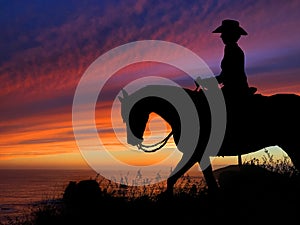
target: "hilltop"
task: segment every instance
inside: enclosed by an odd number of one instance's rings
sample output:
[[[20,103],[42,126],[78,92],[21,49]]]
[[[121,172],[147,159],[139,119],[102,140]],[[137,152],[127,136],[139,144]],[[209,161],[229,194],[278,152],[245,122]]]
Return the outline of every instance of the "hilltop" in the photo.
[[[146,186],[139,189],[131,189],[125,186],[116,185],[114,191],[110,192],[100,187],[95,179],[85,180],[80,184],[87,183],[91,185],[82,185],[83,194],[80,199],[70,198],[65,198],[62,202],[46,204],[35,210],[25,223],[10,223],[10,225],[52,225],[101,224],[105,221],[109,223],[127,223],[134,224],[149,223],[156,224],[162,222],[180,224],[197,223],[204,224],[293,224],[297,220],[300,196],[300,179],[298,175],[289,176],[254,165],[245,165],[241,167],[233,165],[214,170],[214,173],[220,185],[220,191],[212,195],[207,192],[206,186],[195,177],[189,176],[181,178],[181,183],[177,185],[176,192],[172,198],[163,194],[164,187],[162,183],[157,186]]]

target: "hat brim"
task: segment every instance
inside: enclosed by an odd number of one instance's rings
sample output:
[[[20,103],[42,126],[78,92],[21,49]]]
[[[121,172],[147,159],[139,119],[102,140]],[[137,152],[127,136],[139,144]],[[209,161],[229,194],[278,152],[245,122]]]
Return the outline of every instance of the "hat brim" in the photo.
[[[219,26],[219,27],[215,29],[212,33],[222,33],[226,31],[231,32],[236,32],[241,35],[248,35],[248,34],[244,29],[240,27],[234,29],[230,29],[226,28],[225,30],[224,26]]]

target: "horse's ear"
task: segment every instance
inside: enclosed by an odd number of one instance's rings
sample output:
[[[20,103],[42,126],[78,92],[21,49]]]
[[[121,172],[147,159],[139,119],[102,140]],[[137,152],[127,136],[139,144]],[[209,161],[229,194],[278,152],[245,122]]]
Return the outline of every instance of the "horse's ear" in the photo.
[[[127,98],[129,96],[127,92],[123,89],[122,88],[122,93],[124,98]]]

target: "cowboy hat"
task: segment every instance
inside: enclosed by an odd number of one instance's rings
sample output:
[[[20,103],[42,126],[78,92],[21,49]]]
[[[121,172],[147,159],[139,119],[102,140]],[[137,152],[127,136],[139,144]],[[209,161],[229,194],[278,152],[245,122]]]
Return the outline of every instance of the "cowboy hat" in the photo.
[[[227,19],[222,21],[222,25],[216,28],[212,33],[216,33],[231,32],[236,32],[241,35],[246,35],[248,34],[244,29],[239,26],[239,22],[235,20],[234,20]]]

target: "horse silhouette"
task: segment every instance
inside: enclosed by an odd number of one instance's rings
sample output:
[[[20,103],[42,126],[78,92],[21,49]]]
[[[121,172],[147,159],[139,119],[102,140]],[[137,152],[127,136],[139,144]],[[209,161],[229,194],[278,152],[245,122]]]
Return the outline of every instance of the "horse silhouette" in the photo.
[[[300,96],[293,94],[282,93],[266,96],[255,93],[239,103],[239,107],[233,107],[230,101],[225,101],[227,110],[227,120],[224,138],[220,148],[216,155],[210,156],[233,156],[250,153],[271,146],[279,146],[287,153],[295,167],[300,170],[300,143],[299,139],[300,115]],[[209,105],[203,89],[198,91],[171,85],[148,85],[129,95],[124,89],[123,92],[123,97],[119,96],[121,103],[121,112],[123,120],[126,124],[127,132],[127,142],[134,146],[139,146],[143,140],[143,135],[148,119],[150,113],[156,113],[166,121],[171,126],[174,141],[177,146],[178,150],[182,152],[182,157],[176,167],[185,159],[185,154],[188,149],[184,146],[178,146],[182,125],[178,114],[174,106],[168,100],[149,94],[153,90],[161,92],[169,92],[170,95],[179,91],[179,89],[184,90],[192,100],[196,108],[199,115],[198,117],[201,122],[201,130],[195,151],[191,157],[178,170],[174,169],[167,180],[167,193],[173,193],[173,187],[177,180],[197,162],[201,168],[200,162],[210,135],[211,121],[211,115]],[[207,167],[202,169],[203,174],[209,190],[214,191],[218,189],[218,184],[213,174],[211,163]],[[139,96],[145,96],[145,92],[147,96],[143,97],[136,101]]]

